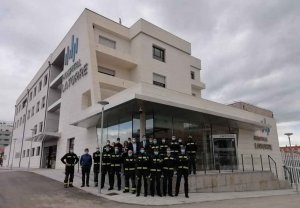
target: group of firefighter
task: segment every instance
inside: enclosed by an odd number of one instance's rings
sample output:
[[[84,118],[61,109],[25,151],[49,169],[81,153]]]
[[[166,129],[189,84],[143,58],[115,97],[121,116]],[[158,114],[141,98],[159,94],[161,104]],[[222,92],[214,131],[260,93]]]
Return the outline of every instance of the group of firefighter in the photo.
[[[144,135],[140,142],[130,138],[121,145],[119,137],[116,142],[111,145],[109,139],[103,149],[102,155],[101,178],[101,188],[104,188],[106,174],[108,175],[109,181],[109,186],[108,190],[113,190],[116,176],[117,185],[119,192],[121,189],[121,174],[123,173],[125,181],[124,193],[130,192],[138,197],[141,192],[142,181],[143,179],[144,191],[144,196],[148,196],[148,178],[150,182],[150,192],[151,196],[155,196],[155,189],[157,195],[161,197],[167,195],[173,197],[172,183],[175,172],[177,176],[175,191],[175,196],[178,196],[182,176],[184,179],[184,187],[185,197],[189,198],[188,191],[188,177],[190,173],[196,174],[196,169],[195,165],[197,146],[195,142],[190,135],[185,143],[179,137],[178,141],[174,135],[169,143],[166,139],[162,139],[159,143],[155,138],[146,139]],[[93,153],[93,166],[95,186],[98,186],[98,177],[100,170],[100,163],[101,153],[98,147],[97,151]],[[161,192],[161,179],[163,183],[163,189]],[[68,167],[73,167],[66,165],[66,173]],[[75,165],[78,161],[73,161]],[[131,180],[131,189],[129,185]],[[68,182],[65,178],[65,183]]]

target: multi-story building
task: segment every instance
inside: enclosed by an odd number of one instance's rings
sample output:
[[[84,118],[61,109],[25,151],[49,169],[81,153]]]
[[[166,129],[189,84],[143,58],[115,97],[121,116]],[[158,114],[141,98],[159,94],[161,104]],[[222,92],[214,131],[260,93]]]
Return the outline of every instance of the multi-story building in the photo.
[[[103,99],[109,102],[104,113],[103,140],[109,139],[113,141],[119,136],[122,142],[129,137],[139,138],[143,135],[170,139],[172,135],[186,139],[190,134],[197,142],[198,147],[197,156],[198,169],[217,169],[240,169],[242,164],[241,155],[263,155],[265,165],[269,163],[265,159],[269,155],[277,162],[279,177],[282,177],[281,160],[275,119],[267,114],[261,114],[240,109],[203,99],[201,95],[206,86],[201,80],[201,61],[191,55],[191,44],[184,40],[144,20],[140,19],[129,28],[104,17],[89,10],[86,8],[58,46],[48,58],[16,101],[15,117],[13,137],[17,139],[15,148],[14,161],[14,166],[26,167],[31,159],[30,167],[62,168],[63,166],[59,159],[67,152],[70,147],[74,147],[76,153],[80,154],[86,147],[93,151],[101,140],[100,131],[101,106],[97,103]],[[251,165],[249,161],[245,159],[242,166]]]
[[[1,156],[4,152],[4,147],[9,146],[11,142],[12,133],[13,127],[13,122],[0,121],[0,154]]]

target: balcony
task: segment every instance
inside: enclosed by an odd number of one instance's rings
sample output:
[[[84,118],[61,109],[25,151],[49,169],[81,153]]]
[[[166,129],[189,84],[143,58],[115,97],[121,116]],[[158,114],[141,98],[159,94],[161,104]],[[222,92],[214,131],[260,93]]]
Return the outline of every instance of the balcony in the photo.
[[[50,83],[50,88],[57,88],[61,83],[62,85],[62,78],[63,72],[62,72],[57,76],[56,76],[54,80]]]
[[[61,102],[61,98],[59,99],[53,103],[53,104],[49,106],[47,111],[50,112],[54,112],[58,109],[60,108]]]
[[[102,45],[98,44],[96,47],[96,49],[97,61],[99,65],[109,65],[116,68],[132,69],[136,67],[137,65],[129,55],[125,53],[121,52],[116,49],[112,49]]]
[[[192,80],[192,88],[198,89],[201,90],[205,89],[206,86],[205,85],[203,82],[195,80]]]

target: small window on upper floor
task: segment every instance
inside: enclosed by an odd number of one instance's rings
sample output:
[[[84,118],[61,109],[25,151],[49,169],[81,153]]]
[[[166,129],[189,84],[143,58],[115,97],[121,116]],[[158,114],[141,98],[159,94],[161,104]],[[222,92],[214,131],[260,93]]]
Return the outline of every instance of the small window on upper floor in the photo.
[[[41,109],[43,109],[45,106],[45,95],[42,99]]]
[[[33,93],[33,97],[37,96],[36,95],[36,92],[37,88],[35,86]]]
[[[153,45],[153,58],[163,62],[165,62],[165,49],[163,49],[159,47]]]
[[[193,79],[194,81],[195,77],[195,72],[193,71],[191,71],[191,79]]]
[[[42,87],[42,81],[40,81],[38,87],[38,91],[41,91]]]
[[[32,99],[32,92],[30,92],[29,97],[29,101],[33,100]]]
[[[163,87],[165,88],[166,84],[166,77],[155,73],[153,73],[153,84],[158,86]]]
[[[116,49],[116,41],[110,39],[102,36],[99,36],[99,42],[100,44],[113,49]]]
[[[48,75],[45,75],[44,78],[44,86],[46,86],[48,81]]]
[[[98,67],[98,72],[112,76],[115,76],[115,70],[110,69],[99,66]]]

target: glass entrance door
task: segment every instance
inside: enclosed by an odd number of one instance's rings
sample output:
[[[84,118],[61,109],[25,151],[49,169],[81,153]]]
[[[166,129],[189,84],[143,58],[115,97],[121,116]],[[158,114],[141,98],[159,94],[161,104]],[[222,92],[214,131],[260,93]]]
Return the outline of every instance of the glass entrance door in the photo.
[[[221,134],[219,135],[212,135],[213,149],[214,161],[215,169],[219,170],[226,170],[237,169],[236,145],[236,135],[234,134]]]

